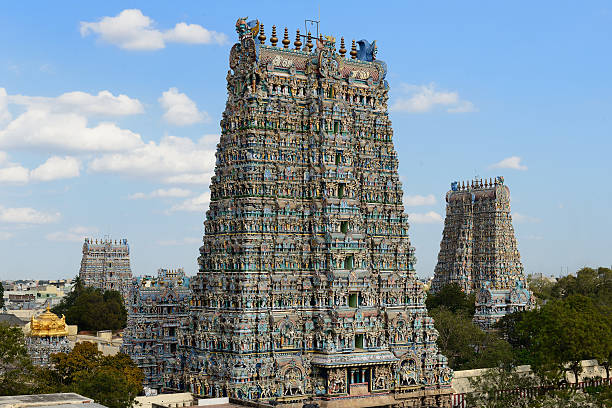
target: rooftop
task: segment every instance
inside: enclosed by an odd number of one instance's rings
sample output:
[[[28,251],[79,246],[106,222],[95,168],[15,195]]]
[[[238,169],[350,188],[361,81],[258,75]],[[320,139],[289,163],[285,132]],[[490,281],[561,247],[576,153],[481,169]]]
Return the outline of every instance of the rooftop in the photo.
[[[107,408],[100,404],[96,403],[91,399],[75,393],[56,393],[54,394],[24,395],[10,396],[0,396],[0,407],[5,408],[39,407],[50,407],[59,408],[63,407],[86,408]]]

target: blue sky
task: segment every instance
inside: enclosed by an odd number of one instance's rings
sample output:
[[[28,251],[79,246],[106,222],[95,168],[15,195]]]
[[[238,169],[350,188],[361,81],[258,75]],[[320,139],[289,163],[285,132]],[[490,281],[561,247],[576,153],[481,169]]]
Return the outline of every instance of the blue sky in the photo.
[[[184,267],[188,273],[195,274],[220,118],[225,105],[229,49],[236,40],[234,25],[238,17],[258,18],[264,25],[269,39],[273,23],[281,30],[287,25],[293,38],[296,28],[304,29],[304,19],[321,18],[321,32],[340,38],[377,40],[378,58],[388,63],[391,94],[389,104],[407,211],[411,216],[411,237],[416,248],[418,275],[432,276],[443,228],[444,196],[452,181],[503,175],[510,188],[515,230],[526,271],[557,275],[587,265],[611,265],[612,244],[611,132],[612,128],[612,5],[607,2],[381,2],[375,7],[360,1],[326,3],[252,2],[211,3],[178,1],[32,2],[5,2],[0,20],[0,279],[68,277],[78,274],[83,236],[127,238],[132,250],[132,269],[135,274],[151,274],[159,267]]]

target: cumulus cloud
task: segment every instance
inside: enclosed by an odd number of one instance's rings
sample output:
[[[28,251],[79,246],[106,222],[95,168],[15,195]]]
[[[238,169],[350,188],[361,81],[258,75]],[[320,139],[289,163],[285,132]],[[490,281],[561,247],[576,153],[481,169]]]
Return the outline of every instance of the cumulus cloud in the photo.
[[[50,233],[46,235],[46,239],[50,241],[63,242],[82,242],[87,237],[95,234],[98,232],[97,228],[91,227],[77,226],[65,231],[58,231]]]
[[[401,89],[402,94],[391,107],[391,111],[411,113],[424,113],[429,112],[438,107],[445,108],[448,113],[461,113],[476,112],[477,109],[472,102],[460,99],[459,94],[456,92],[437,90],[434,82],[428,85],[420,85],[402,84]]]
[[[27,110],[8,123],[4,128],[0,128],[0,148],[29,148],[67,152],[110,152],[136,148],[143,144],[141,137],[132,131],[120,128],[113,122],[101,122],[92,126],[88,123],[88,115],[107,115],[116,116],[140,113],[143,109],[139,101],[123,95],[113,96],[109,91],[103,91],[94,96],[81,92],[66,93],[56,98],[24,96],[20,95],[8,96],[7,102],[25,106]]]
[[[53,156],[44,163],[31,171],[31,179],[38,181],[47,181],[77,177],[78,177],[80,173],[81,162],[76,158],[68,156],[63,157]]]
[[[197,24],[177,23],[174,28],[163,31],[156,28],[154,20],[144,15],[140,9],[126,9],[114,17],[106,16],[95,22],[80,22],[80,32],[83,37],[93,33],[98,35],[101,40],[127,50],[156,50],[165,48],[166,43],[209,44],[225,44],[229,38],[224,34],[209,30]]]
[[[135,193],[129,196],[129,199],[135,200],[136,199],[166,198],[182,198],[190,196],[192,193],[190,190],[178,188],[170,188],[168,189],[158,189],[153,191],[149,193],[143,193],[141,192]]]
[[[414,224],[428,224],[439,223],[443,222],[443,217],[435,211],[430,211],[425,213],[409,213],[409,221]]]
[[[0,88],[0,125],[10,120],[12,116],[8,110],[8,96],[6,91],[5,88]]]
[[[436,203],[435,197],[431,194],[426,196],[418,195],[405,195],[403,200],[404,206],[421,206],[432,205]]]
[[[144,108],[139,100],[123,94],[113,95],[110,91],[104,90],[95,95],[80,91],[68,92],[56,97],[25,96],[23,95],[12,95],[8,97],[8,102],[19,105],[24,105],[32,109],[60,113],[70,112],[84,115],[123,116],[139,114],[144,112]]]
[[[55,213],[45,213],[28,207],[14,208],[9,208],[0,206],[0,222],[8,223],[27,224],[43,224],[52,223],[58,221],[61,215],[59,212]]]
[[[504,169],[511,169],[524,171],[529,168],[521,163],[521,157],[517,156],[512,156],[501,160],[501,161],[490,166],[491,168]]]
[[[177,88],[173,87],[163,93],[159,100],[160,105],[164,108],[165,112],[163,117],[166,122],[179,126],[184,126],[206,121],[210,119],[209,115],[203,111],[199,111],[195,102],[189,98],[186,94],[179,92]]]
[[[91,161],[89,165],[90,170],[96,172],[116,173],[134,177],[143,177],[154,178],[166,183],[193,183],[208,184],[214,171],[215,161],[215,149],[208,145],[208,135],[202,143],[197,143],[188,138],[172,136],[166,136],[159,143],[149,142],[143,146],[124,153],[106,154]]]
[[[69,156],[63,157],[54,156],[33,170],[28,169],[19,164],[10,162],[8,156],[5,152],[0,152],[0,184],[10,183],[19,184],[24,184],[30,181],[50,181],[60,179],[70,178],[79,176],[81,163],[78,159]]]
[[[203,212],[207,210],[210,202],[211,194],[209,190],[200,195],[186,200],[174,206],[170,210],[170,212],[178,211],[199,212]]]

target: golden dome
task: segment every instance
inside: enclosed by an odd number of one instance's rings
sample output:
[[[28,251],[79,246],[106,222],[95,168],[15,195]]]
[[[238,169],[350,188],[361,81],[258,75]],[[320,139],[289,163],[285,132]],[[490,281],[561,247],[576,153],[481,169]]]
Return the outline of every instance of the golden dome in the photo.
[[[46,311],[41,314],[36,318],[32,316],[30,324],[30,336],[45,337],[54,337],[67,336],[68,334],[64,314],[61,319],[55,314],[51,312],[49,306],[47,306]]]

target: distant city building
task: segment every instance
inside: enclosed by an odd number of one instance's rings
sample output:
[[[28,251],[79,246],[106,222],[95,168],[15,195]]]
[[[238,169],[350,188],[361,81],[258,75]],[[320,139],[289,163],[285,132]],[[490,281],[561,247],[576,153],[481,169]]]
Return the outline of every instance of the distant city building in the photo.
[[[474,321],[486,330],[506,314],[530,308],[533,303],[532,295],[527,287],[510,214],[510,193],[501,176],[494,180],[475,180],[470,183],[451,183],[451,189],[446,195],[447,206],[445,224],[432,286],[432,292],[439,291],[445,284],[456,283],[467,293],[476,292],[476,310]]]
[[[180,268],[175,270],[165,269],[159,269],[157,276],[145,276],[134,278],[130,298],[130,306],[128,312],[127,326],[124,332],[122,351],[130,356],[138,366],[142,368],[145,374],[144,387],[161,391],[181,388],[182,369],[181,365],[180,338],[189,330],[189,306],[192,292],[189,288],[189,278],[185,276],[184,270]]]
[[[83,285],[98,288],[102,290],[114,290],[120,292],[127,304],[128,295],[131,287],[132,273],[130,267],[129,247],[126,239],[114,240],[106,239],[102,240],[86,238],[82,250],[83,255],[82,257],[79,276]]]
[[[70,352],[72,348],[70,343],[67,337],[69,333],[67,327],[64,315],[61,319],[55,314],[50,311],[48,306],[46,311],[36,317],[32,317],[30,321],[29,331],[27,331],[25,339],[27,349],[33,364],[41,366],[49,366],[49,358],[52,353],[66,352]]]

